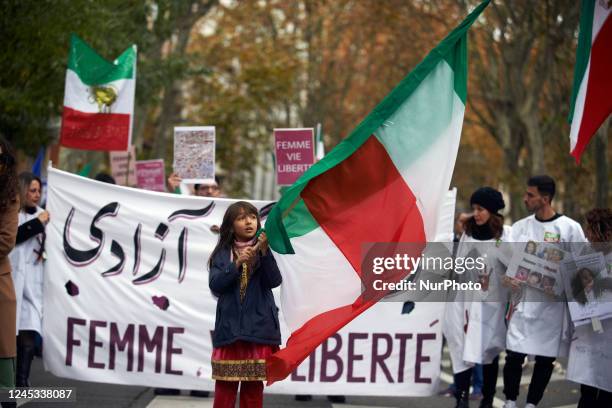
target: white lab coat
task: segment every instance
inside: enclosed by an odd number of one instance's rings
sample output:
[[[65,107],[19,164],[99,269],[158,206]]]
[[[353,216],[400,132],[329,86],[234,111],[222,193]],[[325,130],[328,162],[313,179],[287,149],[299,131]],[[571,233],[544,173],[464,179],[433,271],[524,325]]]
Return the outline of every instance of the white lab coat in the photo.
[[[569,344],[569,313],[566,302],[554,301],[549,300],[543,292],[527,286],[523,286],[523,295],[511,316],[508,326],[506,343],[509,350],[530,355],[535,355],[551,357],[562,357],[567,355]],[[526,242],[531,240],[536,242],[585,243],[586,239],[579,223],[565,216],[561,216],[551,221],[541,222],[532,215],[516,222],[512,228],[512,242]],[[563,248],[573,252],[576,246]]]
[[[465,371],[475,364],[489,364],[499,353],[505,349],[506,329],[504,319],[506,302],[501,300],[507,297],[507,290],[501,284],[506,267],[500,262],[495,240],[480,241],[464,234],[460,239],[456,257],[472,256],[474,249],[478,250],[481,256],[487,253],[486,264],[489,271],[489,286],[487,291],[473,292],[459,291],[452,300],[447,301],[443,325],[443,332],[447,340],[453,370],[455,374]],[[504,230],[500,241],[506,241],[510,239],[512,229],[508,226],[504,226]],[[460,281],[477,281],[477,275],[460,277]]]
[[[589,385],[612,393],[612,317],[601,321],[603,329],[603,333],[599,333],[594,331],[591,324],[583,325],[574,328],[570,348],[567,372],[567,379],[582,384]],[[606,260],[609,270],[612,263],[612,252],[606,256]]]
[[[17,302],[17,314],[16,325],[17,331],[22,330],[33,330],[42,334],[43,281],[43,261],[39,259],[35,251],[40,252],[41,250],[42,234],[39,234],[15,246],[9,255],[10,262],[12,267],[14,284]],[[37,217],[44,210],[38,206],[34,214],[29,214],[23,211],[19,211],[19,226]]]

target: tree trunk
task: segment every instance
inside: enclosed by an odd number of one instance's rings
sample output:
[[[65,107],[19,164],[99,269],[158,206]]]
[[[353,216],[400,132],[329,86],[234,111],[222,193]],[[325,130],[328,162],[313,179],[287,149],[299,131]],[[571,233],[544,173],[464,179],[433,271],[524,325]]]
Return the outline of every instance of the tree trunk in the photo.
[[[181,87],[184,81],[176,79],[167,84],[164,88],[162,101],[155,134],[153,151],[156,157],[161,158],[166,158],[166,150],[170,137],[172,127],[180,122],[183,105]],[[217,0],[203,1],[196,1],[187,2],[181,5],[181,9],[177,18],[177,26],[168,40],[172,43],[172,51],[166,58],[176,58],[183,57],[186,53],[192,28],[200,18],[207,14],[213,6],[217,4]],[[167,45],[165,41],[161,41],[159,46],[164,47]]]
[[[537,117],[538,113],[537,111],[532,111],[523,118],[529,149],[529,159],[530,157],[529,169],[532,176],[544,174],[546,171],[544,159],[544,152],[541,128]]]

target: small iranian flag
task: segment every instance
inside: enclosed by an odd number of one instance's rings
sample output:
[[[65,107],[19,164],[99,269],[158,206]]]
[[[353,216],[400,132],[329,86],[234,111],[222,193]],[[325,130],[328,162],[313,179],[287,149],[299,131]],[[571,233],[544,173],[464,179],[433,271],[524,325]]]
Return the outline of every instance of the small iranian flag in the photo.
[[[136,63],[136,45],[130,47],[113,62],[108,62],[77,36],[72,35],[66,79],[60,143],[62,146],[87,150],[126,151],[131,144],[131,136],[135,89]]]
[[[459,145],[467,93],[467,31],[490,1],[484,1],[423,60],[358,126],[347,138],[313,166],[285,192],[266,220],[267,235],[283,277],[281,300],[284,317],[292,333],[284,348],[267,360],[269,383],[283,379],[322,342],[375,303],[380,298],[363,296],[362,281],[367,281],[361,268],[362,244],[380,242],[417,243],[421,249],[424,242],[434,240],[441,206],[445,199],[453,171]]]
[[[583,152],[593,136],[612,111],[612,19],[610,15],[612,8],[612,0],[583,0],[581,8],[580,27],[571,105],[569,119],[571,124],[570,141],[571,146],[570,153],[579,164]]]

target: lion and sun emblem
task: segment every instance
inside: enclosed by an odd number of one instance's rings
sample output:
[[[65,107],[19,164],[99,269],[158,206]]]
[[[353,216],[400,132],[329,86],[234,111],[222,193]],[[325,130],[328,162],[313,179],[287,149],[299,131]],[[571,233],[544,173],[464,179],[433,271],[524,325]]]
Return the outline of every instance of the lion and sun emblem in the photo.
[[[118,90],[114,86],[110,85],[95,85],[97,86],[92,86],[88,89],[89,93],[88,101],[93,104],[97,104],[99,113],[111,113],[111,107],[116,101],[118,97]]]

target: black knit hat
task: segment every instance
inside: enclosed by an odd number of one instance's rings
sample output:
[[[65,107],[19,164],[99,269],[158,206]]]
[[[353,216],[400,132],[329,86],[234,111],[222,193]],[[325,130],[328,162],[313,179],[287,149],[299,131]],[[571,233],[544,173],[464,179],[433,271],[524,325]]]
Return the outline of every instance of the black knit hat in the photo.
[[[493,214],[497,214],[499,210],[505,208],[505,205],[503,197],[501,193],[495,189],[490,187],[482,187],[475,191],[472,195],[470,199],[470,205],[477,204],[483,207]]]

